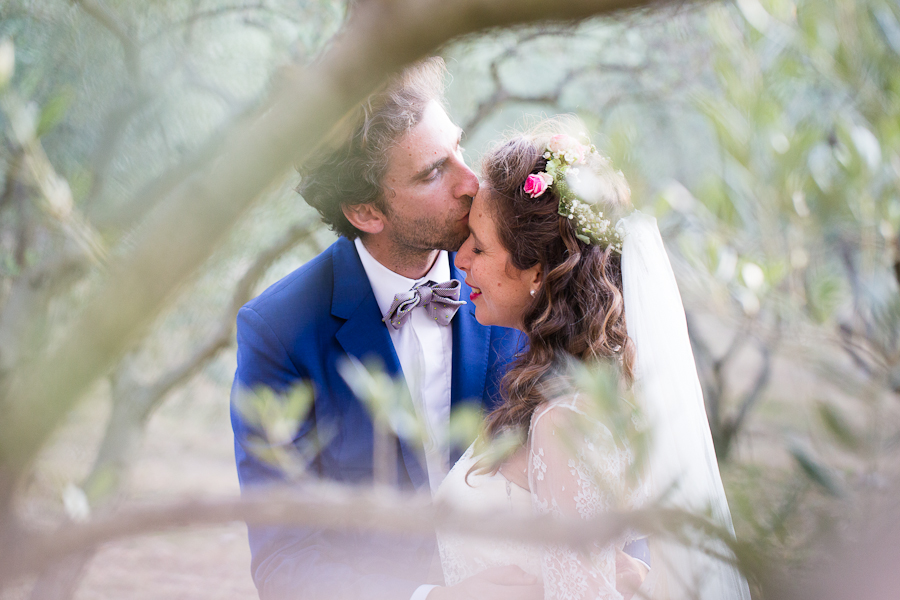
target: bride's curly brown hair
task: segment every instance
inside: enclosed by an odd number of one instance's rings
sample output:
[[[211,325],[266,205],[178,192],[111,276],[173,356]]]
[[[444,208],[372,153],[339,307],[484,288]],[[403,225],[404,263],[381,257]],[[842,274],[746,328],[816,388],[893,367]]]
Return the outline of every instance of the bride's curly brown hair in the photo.
[[[543,132],[517,136],[502,143],[482,158],[482,187],[487,189],[487,199],[500,242],[510,254],[510,266],[521,271],[540,264],[543,276],[541,286],[525,311],[523,319],[524,329],[529,338],[529,347],[512,365],[502,381],[504,402],[487,416],[486,431],[489,439],[506,430],[520,428],[527,431],[533,411],[546,397],[548,384],[556,367],[571,357],[587,361],[616,361],[629,385],[633,378],[634,346],[626,331],[619,253],[612,248],[587,244],[577,238],[572,222],[558,213],[560,199],[556,187],[552,186],[538,198],[532,198],[523,190],[527,176],[544,171],[548,160],[543,157],[551,136]],[[622,174],[612,169],[608,160],[592,152],[586,165],[579,165],[579,179],[590,178],[600,192],[600,207],[614,226],[618,217],[630,204],[630,191]]]

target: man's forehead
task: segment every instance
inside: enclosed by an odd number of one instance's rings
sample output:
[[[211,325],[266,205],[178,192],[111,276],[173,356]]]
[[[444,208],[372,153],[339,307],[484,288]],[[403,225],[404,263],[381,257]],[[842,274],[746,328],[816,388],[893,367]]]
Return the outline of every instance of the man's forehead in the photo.
[[[402,136],[392,148],[389,154],[389,170],[394,167],[417,172],[432,163],[453,153],[462,133],[461,128],[454,124],[440,105],[436,102],[432,101],[426,108],[419,123]]]

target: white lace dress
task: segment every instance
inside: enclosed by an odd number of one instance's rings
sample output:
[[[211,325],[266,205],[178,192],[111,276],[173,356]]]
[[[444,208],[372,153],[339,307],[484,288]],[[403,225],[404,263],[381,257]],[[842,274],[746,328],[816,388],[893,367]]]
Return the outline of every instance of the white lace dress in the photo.
[[[588,419],[575,398],[553,400],[538,408],[532,417],[527,444],[527,490],[509,481],[501,474],[467,474],[476,459],[471,446],[451,470],[436,494],[436,500],[464,510],[522,515],[547,514],[589,519],[609,510],[636,508],[643,504],[646,494],[640,482],[629,485],[628,473],[634,459],[630,450],[617,444],[611,431],[601,423]],[[616,590],[616,551],[637,537],[631,532],[608,544],[597,543],[579,551],[562,544],[529,545],[524,543],[468,536],[438,531],[438,539],[445,582],[449,586],[490,567],[514,564],[543,580],[545,598],[549,600],[618,600],[622,597]]]

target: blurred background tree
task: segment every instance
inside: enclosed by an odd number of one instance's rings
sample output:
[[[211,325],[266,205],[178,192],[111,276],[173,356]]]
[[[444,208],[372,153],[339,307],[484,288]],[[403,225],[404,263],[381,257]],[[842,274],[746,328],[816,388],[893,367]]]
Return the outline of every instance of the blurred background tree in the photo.
[[[739,534],[772,556],[801,562],[865,494],[888,488],[896,481],[900,372],[900,8],[894,0],[737,0],[732,3],[683,5],[570,24],[540,24],[468,36],[441,48],[453,77],[448,90],[450,112],[466,131],[467,156],[471,165],[504,130],[556,112],[578,114],[596,143],[626,173],[636,206],[657,216],[679,277],[712,428]],[[283,63],[308,65],[328,47],[354,2],[177,0],[144,4],[93,0],[28,2],[7,0],[0,7],[0,118],[4,129],[0,162],[0,384],[59,342],[118,254],[126,252],[137,226],[159,209],[153,202],[201,166],[201,160],[223,144],[226,128],[258,109]],[[114,505],[117,500],[164,494],[128,477],[142,451],[144,430],[166,401],[188,436],[214,414],[212,434],[228,441],[227,400],[233,369],[233,320],[239,305],[315,254],[333,238],[295,193],[291,175],[274,182],[213,255],[109,372],[107,384],[93,387],[78,410],[104,424],[70,421],[71,438],[56,437],[30,475],[15,510],[36,522],[55,523]],[[91,553],[49,571],[19,596],[72,597]],[[219,454],[219,469],[232,470],[226,454]]]

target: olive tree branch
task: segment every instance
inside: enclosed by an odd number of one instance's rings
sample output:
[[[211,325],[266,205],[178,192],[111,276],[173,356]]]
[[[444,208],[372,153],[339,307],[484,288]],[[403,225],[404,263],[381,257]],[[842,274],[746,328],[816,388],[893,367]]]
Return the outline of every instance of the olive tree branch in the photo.
[[[576,546],[613,539],[630,528],[653,534],[672,533],[677,536],[680,528],[688,526],[733,544],[731,535],[705,518],[678,510],[654,507],[628,512],[610,511],[588,520],[577,518],[559,519],[546,515],[526,518],[465,510],[443,503],[432,503],[429,495],[409,495],[387,488],[355,487],[327,482],[308,482],[299,489],[276,489],[240,497],[181,500],[158,505],[122,508],[117,513],[94,518],[84,523],[68,523],[46,534],[20,530],[11,532],[18,551],[0,566],[0,581],[33,573],[72,554],[121,538],[190,526],[219,524],[240,521],[253,525],[313,526],[320,529],[358,529],[378,533],[433,535],[435,528],[458,533],[536,543],[564,543]]]
[[[140,57],[141,47],[135,40],[132,27],[125,23],[106,6],[99,0],[71,0],[76,4],[80,6],[83,10],[116,37],[123,48],[126,67],[132,79],[136,84],[141,78],[141,70]]]
[[[308,239],[318,227],[318,222],[306,221],[294,225],[273,244],[258,255],[235,286],[230,302],[222,313],[214,330],[192,354],[149,384],[140,383],[128,373],[129,360],[123,361],[114,377],[112,386],[113,408],[93,466],[83,485],[92,503],[100,504],[117,489],[123,472],[130,461],[133,449],[139,441],[147,419],[172,390],[186,382],[221,351],[233,343],[236,316],[241,306],[250,300],[259,280],[273,263],[287,251]]]
[[[575,0],[565,3],[513,0],[480,1],[472,0],[371,1],[357,6],[343,30],[319,61],[308,67],[285,67],[269,96],[252,117],[233,126],[221,147],[156,207],[109,268],[106,280],[89,300],[83,312],[53,351],[20,369],[2,394],[4,418],[0,424],[0,510],[8,507],[12,492],[46,439],[89,385],[104,374],[134,339],[143,333],[176,289],[202,264],[233,224],[274,179],[281,177],[291,166],[303,163],[341,118],[380,83],[384,77],[457,36],[483,29],[546,19],[577,20],[604,13],[652,4],[651,0]]]

